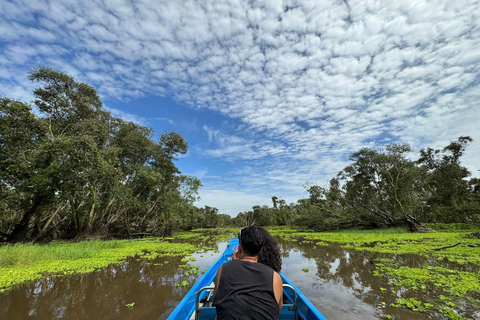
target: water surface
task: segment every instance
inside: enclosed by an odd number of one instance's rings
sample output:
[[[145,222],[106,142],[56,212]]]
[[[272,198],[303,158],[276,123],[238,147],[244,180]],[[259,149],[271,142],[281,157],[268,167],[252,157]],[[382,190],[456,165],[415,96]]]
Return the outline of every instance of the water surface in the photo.
[[[111,266],[92,273],[58,277],[53,276],[17,287],[0,295],[0,319],[10,320],[37,319],[41,320],[60,319],[166,319],[201,274],[185,275],[188,270],[180,270],[179,266],[184,265],[180,257],[159,258],[152,261],[134,257],[128,259],[126,263]],[[329,320],[385,319],[384,314],[392,315],[394,319],[447,319],[439,314],[414,312],[406,309],[388,307],[397,297],[403,296],[405,292],[392,292],[388,284],[388,279],[372,276],[376,261],[380,258],[378,254],[345,249],[335,244],[327,246],[315,246],[309,243],[279,241],[283,258],[283,272],[312,302]],[[189,262],[190,265],[199,266],[199,270],[205,270],[220,256],[226,246],[226,242],[218,243],[218,251],[211,250],[194,254],[196,261]],[[436,298],[437,293],[434,288],[429,288],[422,294],[410,295],[426,302]],[[425,258],[414,256],[403,256],[411,266],[421,265]],[[480,315],[474,310],[470,310],[468,315],[474,319],[480,319]],[[190,284],[184,287],[178,285],[184,280]],[[133,308],[127,308],[126,304],[134,303]],[[198,242],[200,246],[212,244]],[[308,267],[308,272],[301,271]]]

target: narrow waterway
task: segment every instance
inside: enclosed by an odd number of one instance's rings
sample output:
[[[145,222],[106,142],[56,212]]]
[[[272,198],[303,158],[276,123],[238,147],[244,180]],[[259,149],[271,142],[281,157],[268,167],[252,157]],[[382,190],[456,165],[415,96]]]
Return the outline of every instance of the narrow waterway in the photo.
[[[125,264],[111,266],[92,273],[59,277],[51,276],[0,294],[0,319],[5,320],[42,319],[166,319],[175,307],[201,274],[190,274],[192,269],[179,267],[186,264],[179,257],[159,258],[155,260],[145,260],[132,257]],[[312,302],[329,320],[385,319],[385,315],[391,315],[395,319],[448,319],[439,313],[416,312],[405,309],[390,307],[396,297],[406,292],[393,293],[388,284],[388,279],[372,276],[378,255],[341,248],[339,245],[317,246],[307,243],[289,242],[279,241],[283,257],[283,272]],[[218,250],[204,250],[193,255],[196,260],[187,262],[200,271],[207,269],[225,249],[226,242],[218,243]],[[435,288],[428,288],[419,296],[412,296],[425,301],[436,298]],[[420,265],[423,258],[411,256],[402,259],[410,259],[409,265]],[[480,319],[480,315],[474,310],[470,310],[469,315],[474,319]],[[213,247],[214,243],[202,243],[199,245]]]

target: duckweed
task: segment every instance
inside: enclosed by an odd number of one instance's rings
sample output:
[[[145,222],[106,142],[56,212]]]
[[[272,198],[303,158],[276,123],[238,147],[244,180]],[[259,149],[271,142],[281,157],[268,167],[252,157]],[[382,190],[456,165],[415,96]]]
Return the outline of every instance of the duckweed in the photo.
[[[154,259],[159,257],[178,256],[183,256],[190,254],[196,250],[195,245],[164,242],[154,238],[137,240],[112,240],[108,241],[94,240],[75,243],[57,242],[46,245],[23,244],[15,245],[7,245],[0,247],[0,288],[0,292],[7,290],[18,284],[42,278],[49,274],[60,275],[71,275],[77,273],[88,273],[111,264],[124,262],[127,257],[138,255],[143,259]],[[168,263],[167,259],[164,264]]]
[[[402,286],[417,290],[422,290],[426,289],[427,285],[431,284],[444,291],[449,295],[461,297],[467,294],[480,294],[480,275],[476,273],[455,270],[434,266],[425,266],[422,268],[416,268],[404,266],[399,266],[393,259],[380,259],[381,263],[376,264],[377,271],[373,274],[378,276],[383,275],[390,277],[392,286]],[[441,294],[440,300],[447,300],[448,298]]]
[[[414,311],[423,312],[426,310],[426,307],[430,307],[434,305],[428,304],[424,304],[420,301],[417,300],[413,298],[405,299],[407,298],[397,298],[394,303],[393,303],[389,306],[400,308],[406,308],[410,309]]]
[[[436,232],[424,234],[420,233],[409,233],[406,229],[398,228],[375,230],[355,230],[335,232],[293,232],[291,228],[286,232],[280,229],[275,229],[271,231],[272,234],[288,241],[307,241],[320,245],[327,245],[330,243],[338,243],[345,248],[381,253],[396,254],[417,254],[423,256],[432,257],[437,260],[447,260],[461,264],[480,264],[480,239],[467,237],[468,232]]]
[[[417,312],[441,312],[447,319],[464,320],[461,314],[470,310],[480,310],[480,300],[475,299],[480,295],[480,276],[478,267],[480,263],[480,240],[474,231],[478,230],[479,226],[470,226],[462,224],[452,225],[437,225],[429,226],[440,231],[425,234],[408,232],[406,228],[396,228],[376,230],[352,230],[333,232],[313,232],[290,228],[286,229],[276,228],[269,231],[274,235],[288,242],[297,241],[312,244],[316,246],[337,244],[344,248],[375,253],[375,260],[370,260],[375,266],[373,275],[386,278],[391,288],[380,287],[381,292],[391,292],[395,300],[390,307],[405,308]],[[420,256],[428,258],[416,266],[406,265],[410,259],[403,260],[403,254]],[[420,297],[428,297],[428,302],[420,301]],[[381,304],[377,307],[383,309],[387,304]],[[382,257],[393,257],[393,259],[382,259]],[[411,298],[411,294],[415,294],[415,298]],[[455,263],[460,270],[456,270]],[[432,290],[436,292],[431,295]]]

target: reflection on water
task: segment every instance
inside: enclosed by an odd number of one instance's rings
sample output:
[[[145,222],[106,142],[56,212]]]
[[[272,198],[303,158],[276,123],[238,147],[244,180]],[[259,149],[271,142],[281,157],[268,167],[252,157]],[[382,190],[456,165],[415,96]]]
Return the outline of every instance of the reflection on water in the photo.
[[[369,319],[382,318],[384,314],[395,314],[400,319],[433,319],[422,315],[415,314],[407,310],[402,309],[386,310],[377,308],[383,301],[388,305],[395,300],[391,293],[384,294],[380,288],[388,287],[384,279],[372,276],[372,272],[375,268],[373,254],[344,249],[337,245],[318,246],[279,241],[283,252],[289,252],[288,258],[284,259],[283,272],[310,300],[322,313],[329,320]],[[306,267],[310,270],[306,273],[301,270]]]
[[[166,319],[175,307],[201,274],[185,276],[186,270],[180,272],[181,257],[170,257],[148,261],[131,258],[127,263],[106,268],[93,273],[76,275],[68,277],[50,277],[22,286],[0,295],[0,319],[12,320],[21,319]],[[383,319],[385,314],[393,315],[395,319],[446,319],[439,315],[415,312],[403,309],[388,307],[400,293],[393,294],[385,278],[372,276],[378,256],[374,253],[362,252],[344,249],[337,245],[315,246],[309,243],[286,242],[279,241],[283,258],[282,272],[296,285],[329,320],[370,319]],[[219,243],[219,252],[211,251],[193,254],[197,260],[188,264],[199,266],[199,270],[205,270],[216,260],[226,247],[226,243]],[[423,258],[412,256],[402,256],[402,259],[409,259],[409,265],[418,266]],[[423,295],[415,296],[424,302],[436,294],[433,288]],[[186,279],[190,285],[185,287],[175,286]],[[130,303],[136,303],[131,310],[124,306]],[[386,304],[387,308],[381,308],[382,302]],[[301,271],[308,267],[308,272]]]

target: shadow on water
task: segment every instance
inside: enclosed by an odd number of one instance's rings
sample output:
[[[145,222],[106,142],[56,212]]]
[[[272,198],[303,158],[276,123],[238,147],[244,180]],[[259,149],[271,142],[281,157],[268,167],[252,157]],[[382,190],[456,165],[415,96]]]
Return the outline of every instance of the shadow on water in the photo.
[[[182,257],[157,258],[151,261],[134,257],[128,259],[128,263],[113,265],[92,273],[59,277],[51,276],[0,294],[0,319],[10,320],[41,319],[166,319],[178,303],[202,273],[186,275],[187,269],[179,269],[186,263],[181,261]],[[403,296],[414,297],[425,302],[435,298],[439,294],[435,288],[427,288],[423,293],[410,293],[403,291],[393,291],[386,278],[372,276],[378,258],[391,256],[381,256],[374,253],[345,249],[337,245],[319,246],[308,243],[279,241],[283,258],[282,272],[296,285],[329,320],[385,319],[386,314],[392,315],[394,319],[447,319],[439,314],[414,312],[406,309],[389,307],[397,297]],[[197,266],[199,271],[206,270],[221,254],[226,246],[226,242],[220,242],[217,250],[206,250],[194,254],[196,261],[190,261],[188,265]],[[426,258],[405,255],[397,258],[405,260],[408,266],[421,266]],[[185,240],[198,245],[213,247],[213,243]],[[133,308],[127,308],[126,304],[134,303]],[[187,281],[189,285],[181,286],[182,281]],[[307,273],[301,270],[308,267]]]

